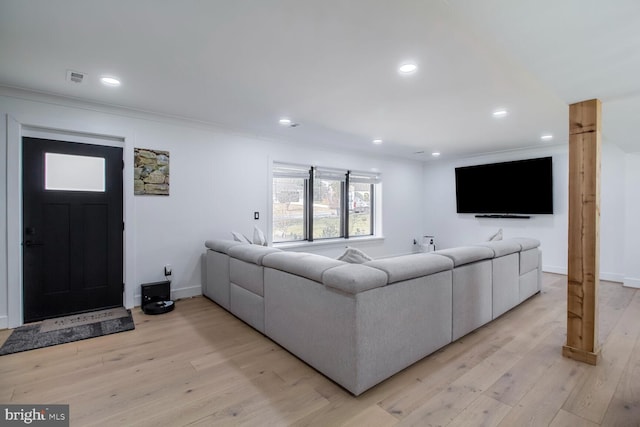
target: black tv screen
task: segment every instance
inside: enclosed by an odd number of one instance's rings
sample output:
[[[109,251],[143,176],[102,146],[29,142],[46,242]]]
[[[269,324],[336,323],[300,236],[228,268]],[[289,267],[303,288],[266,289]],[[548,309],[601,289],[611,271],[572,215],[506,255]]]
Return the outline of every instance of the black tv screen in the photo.
[[[455,168],[456,184],[456,200],[458,213],[498,214],[553,214],[553,194],[552,161],[551,157],[524,160]]]

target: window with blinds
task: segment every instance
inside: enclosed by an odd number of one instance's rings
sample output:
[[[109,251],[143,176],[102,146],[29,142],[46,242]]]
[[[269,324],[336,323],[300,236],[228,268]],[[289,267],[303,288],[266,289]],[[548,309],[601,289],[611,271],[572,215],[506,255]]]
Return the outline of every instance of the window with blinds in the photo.
[[[307,240],[307,228],[308,188],[311,168],[293,165],[279,164],[274,164],[272,175],[272,242],[298,241]]]
[[[272,208],[272,242],[309,241],[375,235],[374,216],[375,186],[380,183],[380,175],[363,172],[312,166],[274,163],[272,171],[272,187],[273,191]]]

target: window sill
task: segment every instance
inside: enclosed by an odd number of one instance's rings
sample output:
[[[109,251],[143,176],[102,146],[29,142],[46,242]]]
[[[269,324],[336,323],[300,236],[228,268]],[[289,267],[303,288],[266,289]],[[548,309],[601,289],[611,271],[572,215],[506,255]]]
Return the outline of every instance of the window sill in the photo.
[[[311,242],[305,241],[290,242],[274,243],[272,246],[279,249],[298,249],[320,247],[343,247],[351,245],[356,245],[359,243],[365,243],[384,242],[384,236],[364,236],[360,237],[329,239],[315,240]]]

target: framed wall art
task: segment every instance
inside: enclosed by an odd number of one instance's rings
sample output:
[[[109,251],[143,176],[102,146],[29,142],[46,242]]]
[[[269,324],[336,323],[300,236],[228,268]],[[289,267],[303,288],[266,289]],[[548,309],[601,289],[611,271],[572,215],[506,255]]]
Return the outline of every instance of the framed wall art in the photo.
[[[170,181],[169,162],[170,156],[168,151],[157,150],[138,148],[134,148],[134,195],[160,195],[169,196]]]

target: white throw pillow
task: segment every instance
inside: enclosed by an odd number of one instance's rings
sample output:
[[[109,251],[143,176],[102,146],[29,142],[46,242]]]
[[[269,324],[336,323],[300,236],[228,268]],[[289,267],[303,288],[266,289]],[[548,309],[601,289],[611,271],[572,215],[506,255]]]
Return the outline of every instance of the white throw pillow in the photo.
[[[496,233],[489,237],[488,241],[498,241],[503,239],[503,231],[501,227]]]
[[[346,262],[360,264],[369,261],[373,259],[363,252],[357,248],[347,247],[346,251],[337,259]]]
[[[252,244],[250,243],[253,243],[245,236],[241,233],[233,231],[230,233],[232,233],[234,240],[239,242]]]
[[[263,231],[256,226],[254,226],[253,239],[253,244],[265,246],[267,245],[267,241]]]

